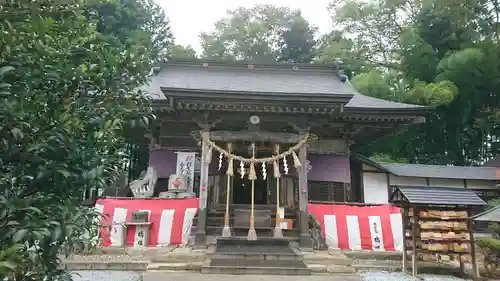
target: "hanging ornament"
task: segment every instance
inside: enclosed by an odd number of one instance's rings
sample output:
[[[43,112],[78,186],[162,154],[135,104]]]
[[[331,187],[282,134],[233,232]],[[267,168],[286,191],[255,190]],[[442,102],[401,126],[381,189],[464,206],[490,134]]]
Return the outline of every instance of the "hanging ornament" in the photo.
[[[267,176],[267,163],[264,162],[260,164],[262,164],[262,175],[264,180],[266,180]]]
[[[220,171],[222,167],[223,158],[223,154],[221,152],[219,155],[218,170]]]
[[[240,161],[240,170],[241,178],[243,179],[245,174],[245,170],[244,163],[243,161]]]
[[[288,174],[289,169],[286,157],[284,157],[283,160],[284,171],[287,176]]]

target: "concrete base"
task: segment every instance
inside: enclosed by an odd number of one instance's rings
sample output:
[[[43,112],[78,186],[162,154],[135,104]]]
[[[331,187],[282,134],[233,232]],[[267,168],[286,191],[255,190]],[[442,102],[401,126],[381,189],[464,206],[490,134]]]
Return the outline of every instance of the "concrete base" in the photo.
[[[222,237],[229,237],[233,236],[231,234],[231,230],[229,226],[224,226],[222,233]]]
[[[257,234],[255,230],[256,229],[250,228],[252,229],[249,229],[247,237],[247,240],[252,241],[258,240],[257,239]]]
[[[299,239],[299,249],[303,252],[312,252],[313,250],[313,241],[309,234],[300,234]]]
[[[196,281],[256,281],[271,280],[271,278],[263,275],[258,276],[254,275],[229,275],[207,274],[183,272],[161,271],[147,271],[142,276],[142,281],[158,281],[173,280]],[[356,275],[342,275],[336,276],[329,275],[319,276],[312,276],[306,277],[308,281],[361,281],[360,277]],[[287,276],[283,278],[275,278],[276,280],[299,281],[303,281],[305,276]]]
[[[61,265],[62,269],[73,270],[110,270],[133,271],[143,271],[147,269],[149,262],[147,261],[64,261]]]
[[[196,230],[194,248],[200,249],[201,248],[206,248],[207,243],[206,228],[207,213],[207,209],[202,209],[198,209],[198,216],[197,225],[198,223]]]
[[[307,276],[311,275],[310,269],[296,268],[290,268],[286,267],[282,268],[278,267],[235,267],[237,268],[222,266],[217,267],[212,265],[210,268],[202,268],[201,272],[205,274],[219,274],[242,275],[284,275],[303,276]]]
[[[207,245],[207,239],[206,234],[203,230],[203,232],[200,231],[196,233],[195,238],[195,242],[193,246],[194,249],[206,249]]]
[[[282,238],[283,236],[282,230],[281,227],[275,227],[273,231],[273,237],[276,238]]]

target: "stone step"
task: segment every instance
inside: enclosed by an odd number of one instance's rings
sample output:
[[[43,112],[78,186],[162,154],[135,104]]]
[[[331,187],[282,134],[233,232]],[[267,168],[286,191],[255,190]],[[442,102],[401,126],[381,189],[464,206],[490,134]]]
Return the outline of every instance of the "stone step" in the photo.
[[[147,268],[148,271],[200,271],[204,263],[205,262],[170,262],[168,263],[150,263]]]
[[[402,270],[402,266],[390,265],[383,265],[363,264],[354,264],[350,266],[356,270],[369,270],[386,271],[393,272],[400,271]]]
[[[211,204],[207,206],[208,211],[218,210],[225,211],[227,205],[223,204]],[[276,210],[276,205],[265,205],[255,204],[253,209],[260,210],[272,210],[270,211]],[[250,209],[252,205],[248,204],[231,204],[230,207],[230,211],[232,211],[236,209]],[[287,213],[288,212],[293,212],[291,208],[286,208]]]
[[[208,217],[207,220],[207,224],[210,225],[221,225],[221,227],[224,223],[224,217]],[[271,222],[270,226],[275,226],[275,222],[276,222],[274,215],[270,220]],[[230,225],[232,225],[234,220],[234,217],[230,217],[229,219]],[[295,218],[294,218],[289,217],[285,219],[290,219],[295,220]],[[196,221],[197,223],[197,219],[195,218]]]
[[[219,236],[222,234],[223,226],[207,226],[206,231],[208,236],[209,235],[215,235]],[[299,229],[298,228],[295,228],[291,229],[282,229],[282,232],[285,237],[298,237],[299,233]],[[275,227],[271,227],[267,229],[256,229],[258,236],[259,237],[263,236],[268,237],[272,237],[272,232],[274,228]],[[233,234],[233,235],[240,236],[246,236],[248,229],[240,228],[236,229],[231,229]],[[193,226],[191,230],[191,234],[194,235],[196,232],[197,227]]]
[[[247,260],[271,260],[269,261],[278,260],[302,260],[302,255],[300,255],[286,244],[282,245],[241,245],[222,244],[218,243],[214,252],[209,258],[216,259]]]
[[[228,259],[251,260],[302,260],[302,256],[292,255],[279,254],[269,253],[253,254],[243,253],[239,253],[235,252],[237,253],[215,253],[208,256],[212,259]]]
[[[341,265],[331,265],[311,264],[307,264],[307,266],[311,271],[313,273],[326,273],[338,275],[341,274],[345,274],[349,275],[357,273],[355,269],[349,266]]]
[[[368,259],[371,260],[399,260],[403,259],[401,253],[384,251],[346,251],[342,253],[349,258],[360,260]]]
[[[336,257],[334,256],[331,256],[327,257],[304,257],[303,261],[307,264],[328,265],[338,265],[347,266],[351,265],[353,261],[352,260],[345,257],[340,256]]]
[[[172,251],[165,253],[159,252],[161,253],[156,253],[149,255],[149,260],[154,263],[180,263],[199,262],[203,262],[206,257],[206,252],[197,252],[188,247],[180,247],[172,250]]]
[[[306,276],[311,275],[311,271],[302,261],[294,260],[250,260],[212,259],[208,265],[204,265],[201,270],[202,273],[211,274],[222,274],[245,275],[295,275]]]
[[[192,253],[194,254],[176,255],[167,254],[163,255],[155,255],[150,257],[150,261],[154,263],[177,263],[198,262],[203,262],[205,259],[205,254],[196,254]]]
[[[400,260],[378,260],[360,259],[356,259],[352,261],[353,266],[354,265],[358,264],[365,265],[381,265],[398,266],[402,266],[402,261]]]
[[[111,270],[134,271],[142,271],[147,269],[149,261],[111,261],[89,260],[80,260],[76,261],[72,261],[64,261],[61,266],[65,269],[70,270]]]

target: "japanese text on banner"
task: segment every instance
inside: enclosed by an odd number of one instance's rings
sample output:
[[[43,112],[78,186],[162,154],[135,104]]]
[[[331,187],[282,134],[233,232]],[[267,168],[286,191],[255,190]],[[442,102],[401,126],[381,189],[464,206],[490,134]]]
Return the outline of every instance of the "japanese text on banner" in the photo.
[[[179,175],[185,175],[186,177],[187,182],[187,186],[189,190],[193,190],[194,173],[194,169],[196,158],[196,153],[194,152],[177,152],[177,161],[176,174]]]

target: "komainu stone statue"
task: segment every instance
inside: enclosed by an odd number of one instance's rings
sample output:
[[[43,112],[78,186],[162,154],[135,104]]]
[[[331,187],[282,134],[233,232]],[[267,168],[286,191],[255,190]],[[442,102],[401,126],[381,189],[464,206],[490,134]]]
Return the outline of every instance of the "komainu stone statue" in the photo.
[[[325,238],[321,229],[321,227],[318,221],[313,215],[309,215],[309,229],[311,237],[313,241],[313,249],[318,250],[324,250],[328,248],[326,244],[326,242]]]
[[[154,193],[154,189],[158,179],[156,171],[153,167],[148,167],[145,173],[143,172],[139,178],[139,179],[132,181],[129,186],[135,198],[148,198],[152,197]]]

